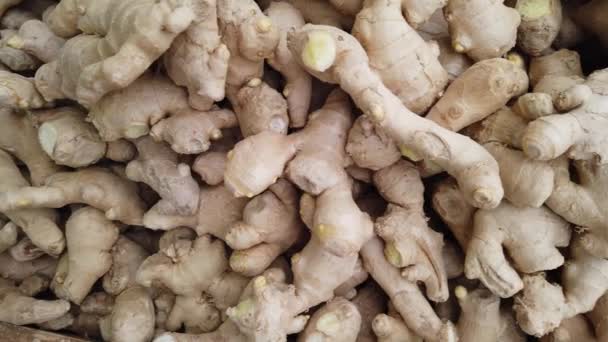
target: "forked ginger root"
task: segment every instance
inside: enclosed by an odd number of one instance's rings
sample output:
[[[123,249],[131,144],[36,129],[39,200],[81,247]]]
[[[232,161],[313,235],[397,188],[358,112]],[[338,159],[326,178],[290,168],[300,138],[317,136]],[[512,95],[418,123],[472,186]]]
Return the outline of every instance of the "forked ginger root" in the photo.
[[[175,303],[172,308],[167,319],[166,324],[167,330],[172,331],[179,331],[184,324],[186,334],[196,334],[212,332],[218,328],[221,323],[221,316],[220,312],[214,305],[212,299],[203,293],[197,296],[176,296]]]
[[[128,224],[141,224],[144,209],[144,205],[137,193],[136,184],[120,177],[106,169],[92,167],[70,172],[63,172],[57,173],[47,178],[44,185],[39,187],[33,187],[23,186],[17,189],[6,190],[0,193],[0,211],[4,212],[9,211],[33,208],[59,208],[72,203],[83,203],[104,211],[108,219],[121,221]]]
[[[374,183],[379,193],[390,203],[384,215],[376,219],[375,226],[376,234],[385,241],[384,254],[388,262],[395,267],[401,268],[401,275],[406,279],[414,283],[418,281],[424,282],[427,296],[433,301],[442,302],[449,297],[446,272],[441,253],[443,246],[443,236],[428,227],[423,209],[424,199],[424,188],[418,172],[413,164],[403,160],[376,172],[373,177]]]
[[[193,20],[194,14],[185,1],[166,1],[124,2],[119,0],[82,1],[63,0],[45,16],[45,21],[56,35],[63,37],[73,37],[66,42],[57,59],[41,67],[36,74],[36,85],[47,100],[69,98],[77,101],[86,107],[90,107],[106,94],[114,90],[124,88],[134,81],[157,59],[169,48],[174,38],[188,27]],[[84,33],[75,37],[80,31]]]
[[[136,273],[139,267],[149,255],[147,251],[137,243],[122,235],[121,234],[116,241],[110,252],[112,259],[110,268],[103,277],[102,285],[105,292],[111,295],[117,295],[127,289],[136,285]]]
[[[18,325],[24,325],[41,323],[61,317],[69,311],[70,307],[70,303],[64,300],[39,300],[23,294],[8,280],[0,278],[0,304],[3,308],[0,313],[0,321]]]
[[[14,48],[22,50],[29,54],[34,56],[45,63],[51,62],[59,56],[61,49],[67,40],[55,35],[44,22],[37,20],[29,20],[21,25],[17,34],[13,36],[7,41],[7,45]]]
[[[106,218],[103,212],[90,207],[84,207],[72,213],[66,224],[66,236],[68,252],[67,257],[67,273],[56,276],[53,280],[53,290],[58,297],[80,304],[91,290],[95,282],[103,276],[112,266],[112,258],[110,251],[118,238],[119,234],[118,227]]]
[[[454,50],[460,53],[465,53],[477,61],[501,56],[516,45],[517,29],[521,20],[519,13],[514,9],[503,4],[504,0],[489,1],[485,0],[449,0],[444,10],[445,17],[448,23]]]
[[[195,0],[191,2],[194,15],[193,23],[183,32],[175,38],[171,46],[164,56],[164,62],[169,76],[178,86],[187,86],[189,95],[189,104],[194,108],[200,110],[209,110],[214,102],[221,101],[225,95],[225,86],[230,54],[229,50],[221,41],[217,19],[217,0]]]
[[[326,82],[340,84],[343,90],[349,93],[359,108],[390,136],[414,159],[422,158],[436,164],[458,179],[468,201],[478,207],[489,208],[497,206],[502,198],[503,192],[499,177],[498,167],[494,159],[481,147],[465,137],[442,128],[435,124],[412,113],[385,87],[380,78],[370,67],[367,55],[356,39],[345,32],[332,27],[324,26],[307,25],[291,34],[289,44],[292,53],[297,56],[308,71],[318,78]]]
[[[608,289],[608,284],[606,274],[608,274],[608,260],[590,255],[582,246],[580,237],[575,236],[570,245],[570,257],[562,270],[561,277],[561,285],[549,283],[541,274],[524,276],[524,290],[516,296],[514,308],[519,325],[526,333],[539,337],[557,328],[563,320],[570,318],[580,313],[591,311],[599,299]]]

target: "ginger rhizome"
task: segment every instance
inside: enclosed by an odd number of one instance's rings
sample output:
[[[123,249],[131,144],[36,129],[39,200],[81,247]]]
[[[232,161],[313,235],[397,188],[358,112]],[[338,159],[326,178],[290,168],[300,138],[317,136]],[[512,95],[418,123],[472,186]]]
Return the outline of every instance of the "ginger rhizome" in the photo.
[[[448,0],[448,4],[444,9],[444,14],[448,23],[453,47],[456,52],[465,53],[470,57],[477,61],[501,56],[515,46],[518,27],[521,21],[520,14],[514,9],[504,5],[502,0],[493,1],[479,0]]]
[[[80,304],[91,290],[95,282],[107,272],[112,265],[112,258],[110,251],[118,238],[119,232],[117,226],[106,218],[103,212],[90,207],[84,207],[72,213],[66,224],[67,256],[66,273],[62,274],[57,273],[53,281],[52,288],[58,297]]]
[[[0,321],[18,325],[24,325],[42,323],[58,318],[67,313],[70,308],[70,303],[64,300],[39,300],[26,295],[22,294],[19,289],[12,284],[10,280],[0,278],[0,290],[1,298],[0,303],[4,309],[0,315]]]
[[[518,0],[515,7],[521,16],[521,22],[518,29],[517,45],[526,53],[532,56],[537,56],[542,54],[545,50],[549,48],[558,35],[562,21],[562,5],[560,1],[556,0]]]
[[[62,172],[56,173],[47,178],[42,186],[36,187],[25,186],[0,192],[0,212],[34,208],[59,208],[69,204],[78,203],[83,203],[104,211],[106,217],[110,220],[117,220],[129,224],[141,224],[145,205],[138,195],[136,185],[128,180],[122,178],[106,169],[95,167],[90,167],[71,172]]]
[[[498,205],[504,193],[500,182],[496,161],[481,147],[468,138],[447,130],[410,112],[393,93],[388,90],[379,77],[370,67],[368,57],[359,42],[353,37],[341,30],[327,26],[307,25],[290,35],[290,48],[307,70],[318,78],[326,82],[338,84],[352,97],[357,106],[391,137],[392,137],[406,154],[414,159],[425,159],[438,165],[457,179],[468,201],[478,207],[492,208]]]
[[[166,1],[157,2],[150,0],[143,3],[128,1],[107,0],[101,1],[81,1],[63,0],[45,16],[45,21],[56,35],[69,39],[56,59],[42,66],[36,73],[36,84],[46,100],[69,98],[89,107],[110,91],[126,87],[140,76],[157,59],[169,48],[174,38],[189,27],[195,14],[185,1]]]
[[[171,46],[164,56],[164,61],[169,77],[178,85],[188,87],[189,103],[193,108],[200,110],[209,110],[214,102],[223,100],[225,93],[225,87],[230,53],[226,45],[222,43],[217,18],[217,6],[218,0],[196,0],[191,2],[194,16],[193,23],[182,33],[175,38]]]
[[[379,75],[384,84],[407,108],[415,113],[421,114],[426,112],[442,93],[448,81],[446,72],[438,61],[439,51],[437,44],[425,42],[417,33],[403,18],[401,12],[401,0],[375,0],[365,2],[364,8],[357,16],[353,29],[352,34],[366,50],[372,70]],[[401,49],[395,49],[394,45],[400,45]]]

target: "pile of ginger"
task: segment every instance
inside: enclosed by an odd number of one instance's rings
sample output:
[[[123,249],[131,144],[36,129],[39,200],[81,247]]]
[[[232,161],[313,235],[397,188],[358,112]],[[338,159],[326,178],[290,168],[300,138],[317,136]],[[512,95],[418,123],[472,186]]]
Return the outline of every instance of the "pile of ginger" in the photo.
[[[223,0],[0,0],[0,323],[4,328],[24,325],[79,341],[154,342],[520,342],[531,340],[562,342],[608,342],[608,0]]]

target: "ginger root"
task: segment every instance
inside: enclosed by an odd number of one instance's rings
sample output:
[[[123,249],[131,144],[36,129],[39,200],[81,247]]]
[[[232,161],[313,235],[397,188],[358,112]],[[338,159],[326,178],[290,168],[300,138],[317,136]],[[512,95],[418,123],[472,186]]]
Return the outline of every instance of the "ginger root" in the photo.
[[[306,327],[298,337],[298,342],[346,342],[355,341],[359,333],[359,329],[361,322],[361,316],[357,308],[354,304],[343,298],[338,297],[329,301],[313,314],[308,321]]]
[[[357,40],[345,32],[334,27],[309,25],[289,35],[289,45],[293,54],[299,57],[299,62],[316,77],[326,82],[339,84],[345,92],[349,93],[358,107],[401,146],[402,151],[414,159],[425,159],[438,165],[457,178],[468,201],[476,206],[484,208],[492,208],[498,205],[503,195],[503,190],[500,184],[498,167],[494,159],[482,148],[467,138],[442,128],[430,121],[419,117],[411,112],[385,87],[380,78],[370,67],[367,55]]]
[[[13,48],[21,50],[35,57],[44,63],[48,63],[56,59],[60,55],[60,51],[67,40],[55,35],[45,23],[39,20],[28,20],[21,25],[17,34],[8,39],[7,45]]]
[[[521,22],[518,28],[517,46],[526,53],[532,56],[537,56],[550,47],[553,42],[559,33],[562,20],[562,6],[560,0],[518,0],[515,7],[521,16]]]
[[[0,304],[2,308],[0,315],[0,321],[18,325],[39,324],[61,317],[69,311],[70,307],[70,303],[64,300],[39,300],[23,294],[9,280],[0,278]]]

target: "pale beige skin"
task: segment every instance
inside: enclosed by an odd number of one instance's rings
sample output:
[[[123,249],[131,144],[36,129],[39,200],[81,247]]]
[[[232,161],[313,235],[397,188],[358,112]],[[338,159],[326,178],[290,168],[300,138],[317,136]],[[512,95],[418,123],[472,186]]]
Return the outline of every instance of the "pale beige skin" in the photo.
[[[297,342],[353,342],[357,339],[361,322],[361,316],[356,306],[344,298],[338,297],[327,302],[311,316],[307,323],[306,327],[298,336]]]
[[[577,160],[586,160],[595,159],[604,164],[608,158],[606,144],[603,133],[608,125],[608,111],[604,108],[608,93],[608,68],[593,72],[582,85],[574,85],[559,93],[558,97],[554,99],[554,106],[566,113],[544,116],[530,123],[523,137],[523,150],[529,157],[540,160],[551,160],[565,153],[569,158]]]
[[[584,28],[594,34],[600,41],[605,49],[608,49],[608,26],[608,21],[604,15],[608,9],[608,5],[606,1],[598,0],[594,0],[586,4],[575,10],[575,21]]]
[[[5,215],[16,225],[20,227],[36,246],[46,253],[55,256],[60,255],[65,246],[65,241],[63,233],[57,225],[59,217],[55,211],[50,209],[36,208],[29,208],[25,209],[18,209],[0,210]],[[19,190],[29,186],[28,182],[23,176],[11,157],[5,152],[0,150],[0,192],[4,193]]]
[[[252,197],[262,192],[277,180],[285,171],[289,180],[303,190],[314,195],[319,194],[342,180],[343,167],[346,163],[343,147],[345,143],[347,131],[352,123],[350,104],[347,97],[343,92],[336,90],[328,98],[324,106],[319,110],[311,114],[305,128],[287,136],[270,131],[266,131],[243,140],[236,144],[234,149],[228,154],[228,162],[224,176],[225,185],[231,189],[237,197],[247,196]]]
[[[104,211],[106,217],[110,220],[117,220],[127,224],[137,225],[141,223],[144,210],[144,205],[137,193],[136,184],[118,176],[107,169],[91,167],[72,172],[63,172],[57,173],[47,178],[44,185],[39,187],[23,186],[17,189],[6,190],[0,193],[0,211],[4,212],[24,209],[43,208],[59,208],[71,203],[83,203]]]
[[[118,239],[119,233],[118,227],[106,218],[103,212],[91,207],[85,207],[74,212],[66,223],[66,236],[68,252],[67,274],[57,275],[53,280],[53,290],[58,297],[80,304],[90,291],[96,281],[102,277],[112,266],[112,260],[111,249]]]
[[[120,235],[110,252],[112,258],[111,267],[103,277],[102,285],[104,289],[108,294],[117,295],[126,289],[136,285],[136,281],[135,277],[138,268],[149,255],[145,249],[135,242],[122,235]]]
[[[368,282],[357,290],[357,295],[350,300],[357,308],[361,317],[361,322],[357,338],[357,342],[372,342],[376,340],[376,336],[372,324],[373,319],[380,314],[386,312],[387,306],[387,302],[385,294],[379,286],[372,282]]]
[[[439,50],[436,44],[425,42],[418,34],[403,18],[401,12],[401,0],[366,0],[363,9],[357,16],[353,27],[352,34],[365,49],[369,57],[369,63],[372,70],[379,75],[386,87],[410,110],[418,114],[424,114],[438,98],[443,91],[448,81],[447,73],[438,61]],[[401,49],[394,49],[398,45]]]
[[[563,268],[561,275],[561,285],[549,283],[542,275],[532,275],[524,276],[524,290],[516,296],[514,308],[519,325],[526,333],[539,337],[557,328],[563,320],[570,318],[578,314],[591,311],[600,297],[605,293],[608,288],[606,276],[608,272],[608,260],[601,258],[595,257],[585,251],[579,237],[575,237],[570,245],[570,258]]]
[[[563,320],[560,325],[560,326],[550,333],[540,338],[540,342],[573,342],[577,341],[584,342],[588,342],[605,341],[602,337],[596,338],[592,326],[582,313],[571,318]],[[591,313],[586,315],[592,316],[594,314]]]
[[[35,127],[32,118],[26,115],[21,115],[8,109],[2,109],[0,112],[0,125],[5,129],[2,135],[0,135],[0,148],[12,154],[26,165],[29,171],[32,184],[37,186],[43,184],[46,178],[53,174],[62,170],[61,166],[57,166],[45,152],[38,140],[38,133]]]
[[[432,230],[427,224],[427,219],[423,209],[424,199],[424,186],[416,167],[409,162],[403,160],[376,172],[373,177],[373,181],[378,191],[389,204],[387,209],[383,216],[376,219],[375,224],[375,233],[385,241],[384,254],[388,262],[395,267],[400,268],[402,277],[414,283],[418,281],[425,283],[427,297],[433,301],[440,302],[447,300],[449,294],[446,271],[442,256],[443,240],[443,235]]]
[[[559,33],[562,20],[562,6],[560,0],[518,0],[515,7],[521,15],[521,23],[518,28],[517,46],[528,55],[535,56],[541,55],[543,51],[551,47],[552,43]]]
[[[107,145],[101,138],[93,125],[85,121],[87,115],[75,107],[62,107],[49,110],[37,111],[35,119],[40,122],[38,128],[38,140],[42,148],[56,164],[74,168],[85,167],[94,164],[105,156]]]
[[[17,243],[9,249],[9,253],[15,260],[19,262],[23,262],[33,260],[38,258],[45,254],[43,250],[37,247],[28,237],[24,237]]]
[[[111,314],[114,303],[115,298],[112,296],[104,292],[92,292],[86,297],[80,305],[80,309],[82,312],[94,314],[99,315],[106,315]]]
[[[227,94],[230,100],[234,104],[234,97],[240,88],[253,79],[258,79],[262,78],[264,60],[273,54],[280,40],[279,28],[263,13],[254,0],[217,0],[217,12],[221,37],[230,52],[226,83],[227,87]]]
[[[37,58],[44,63],[49,63],[58,57],[62,48],[66,41],[65,39],[55,35],[45,23],[39,20],[30,20],[23,23],[19,28],[18,33],[7,41],[7,45],[14,48],[19,49]]]
[[[291,30],[304,26],[305,22],[303,16],[297,8],[287,2],[275,2],[273,1],[265,11],[266,15],[272,20],[273,24],[277,26],[280,31],[280,40],[274,53],[267,61],[273,68],[281,73],[286,81],[286,84],[282,92],[286,98],[289,112],[290,123],[290,127],[299,128],[305,126],[307,119],[312,89],[312,78],[297,62],[287,47],[287,33]]]
[[[0,92],[0,96],[2,107],[14,109],[33,109],[40,108],[46,105],[46,101],[42,97],[34,85],[33,79],[24,77],[18,74],[7,71],[0,71],[0,79],[1,83]]]
[[[222,129],[236,127],[240,124],[232,110],[212,108],[211,110],[202,112],[193,110],[185,110],[173,116],[161,120],[152,127],[150,134],[156,141],[164,141],[169,144],[174,151],[181,154],[198,154],[207,151],[210,147],[211,143],[222,137]]]
[[[495,58],[482,61],[475,64],[461,75],[449,86],[440,100],[435,104],[426,117],[449,130],[458,131],[469,125],[481,120],[500,109],[512,98],[520,95],[528,90],[528,78],[524,69],[509,60],[501,58]]]
[[[459,304],[461,308],[461,313],[457,325],[460,341],[467,342],[479,341],[482,342],[503,341],[508,342],[522,342],[526,341],[526,337],[516,324],[512,311],[508,310],[501,310],[500,305],[500,298],[496,296],[486,289],[480,288],[469,292],[465,287],[457,286],[455,295],[458,299]]]
[[[530,207],[540,208],[550,196],[554,189],[554,171],[548,163],[527,158],[523,152],[509,148],[497,142],[483,144],[484,146],[494,157],[497,161],[501,169],[501,178],[505,192],[505,198],[514,205],[521,208]]]
[[[428,0],[424,1],[418,0],[397,0],[405,18],[412,27],[417,27],[427,21],[437,10],[442,8],[447,4],[447,0]],[[329,2],[337,9],[344,14],[352,16],[356,16],[365,5],[365,0],[330,0]]]
[[[401,159],[402,155],[394,140],[380,128],[375,126],[372,120],[365,116],[361,116],[356,119],[349,132],[346,147],[346,151],[356,165],[360,167],[370,169],[376,171],[391,165]]]
[[[608,337],[607,321],[608,317],[606,313],[608,306],[608,295],[605,294],[597,301],[592,311],[588,312],[586,315],[593,325],[595,333],[599,342],[603,342],[607,341]]]
[[[303,228],[299,219],[298,208],[298,194],[296,188],[284,179],[280,179],[274,184],[270,186],[269,190],[253,198],[244,208],[242,221],[235,222],[228,229],[224,239],[229,247],[234,250],[230,258],[230,269],[247,276],[255,276],[260,274],[281,254],[294,244],[301,234]]]
[[[57,267],[58,259],[50,256],[45,256],[26,262],[18,262],[11,257],[9,253],[5,252],[5,253],[0,254],[0,276],[4,278],[17,281],[21,281],[35,274],[40,274],[50,278],[54,275]]]
[[[37,58],[19,49],[13,47],[8,44],[9,41],[18,34],[18,30],[2,29],[0,32],[0,60],[8,69],[7,71],[21,72],[35,70],[43,63],[37,59]]]
[[[191,215],[197,211],[199,200],[199,185],[191,174],[190,167],[186,164],[178,163],[178,156],[167,144],[155,142],[149,135],[133,141],[138,151],[138,158],[127,164],[126,175],[129,180],[146,183],[162,198],[154,207],[164,214]]]
[[[212,332],[220,326],[221,322],[221,313],[213,304],[212,299],[203,294],[194,297],[176,296],[175,303],[172,308],[166,322],[166,328],[170,331],[177,331],[184,325],[186,334],[196,334]]]
[[[16,244],[17,242],[19,230],[18,226],[12,222],[7,222],[0,230],[0,253],[2,253]]]
[[[61,317],[69,311],[70,307],[70,303],[64,300],[39,300],[23,294],[7,279],[0,278],[0,294],[2,299],[0,303],[3,309],[0,314],[0,321],[18,325],[38,324]]]
[[[191,167],[194,172],[198,174],[205,183],[212,186],[220,185],[223,181],[223,176],[226,166],[228,160],[227,156],[227,152],[209,151],[209,152],[201,154],[196,158]]]
[[[144,73],[146,69],[168,49],[176,36],[188,28],[194,17],[193,11],[182,1],[173,1],[165,0],[158,2],[151,0],[136,3],[113,0],[94,1],[90,0],[63,0],[45,17],[45,21],[56,35],[67,38],[72,37],[64,46],[56,60],[41,67],[36,74],[37,86],[47,100],[63,98],[69,98],[77,101],[86,107],[90,107],[106,94],[112,91],[126,87]]]
[[[230,54],[229,50],[221,41],[217,17],[217,0],[194,0],[191,5],[194,15],[194,20],[187,30],[175,38],[174,42],[164,56],[163,60],[169,76],[177,85],[188,87],[190,105],[197,110],[209,110],[214,102],[221,101],[225,95],[225,86]]]
[[[379,314],[373,319],[372,326],[378,342],[422,342],[422,338],[419,337],[412,333],[410,329],[405,324],[402,319],[384,314]]]
[[[235,276],[228,269],[228,261],[225,255],[225,248],[221,240],[213,240],[209,235],[203,235],[194,240],[190,237],[181,238],[163,248],[156,254],[149,257],[142,263],[137,272],[136,279],[139,284],[150,288],[155,282],[159,282],[170,289],[175,295],[192,296],[197,296],[204,292],[213,298],[215,305],[219,308],[225,308],[235,304],[248,279],[242,276]]]
[[[475,63],[466,55],[456,52],[452,46],[449,35],[440,38],[436,40],[440,50],[439,61],[448,74],[448,81],[452,82],[456,79],[472,66]]]
[[[503,107],[483,120],[466,128],[465,133],[476,141],[482,144],[496,142],[498,142],[517,149],[521,149],[522,138],[528,123],[521,113],[515,110],[520,106],[516,105],[525,97],[532,93],[528,93],[518,98],[517,103],[513,108]]]
[[[434,210],[441,218],[448,227],[456,239],[463,250],[465,250],[471,238],[473,230],[473,219],[476,208],[467,203],[454,178],[446,178],[435,185],[432,196],[432,206]]]
[[[465,137],[445,129],[428,120],[419,117],[407,109],[384,85],[378,75],[371,70],[366,53],[356,39],[345,32],[329,26],[306,25],[302,29],[290,34],[289,46],[293,54],[300,57],[300,63],[317,78],[329,83],[340,84],[341,88],[351,95],[356,105],[401,146],[413,157],[423,158],[436,164],[458,179],[468,201],[478,207],[489,208],[497,206],[503,194],[496,162],[483,148]]]
[[[35,274],[31,276],[24,279],[20,284],[18,288],[20,292],[28,296],[34,297],[41,293],[45,291],[49,288],[51,280],[47,277],[43,275],[39,274]]]
[[[496,1],[488,2],[484,0],[449,0],[444,10],[445,17],[448,23],[454,49],[460,53],[465,53],[474,60],[478,61],[501,56],[515,46],[517,35],[517,29],[520,23],[520,15],[515,9],[505,6],[502,1]]]
[[[298,9],[302,14],[306,22],[322,25],[328,25],[348,30],[353,26],[353,17],[342,13],[335,8],[329,1],[319,0],[288,0],[286,1]],[[337,0],[331,0],[335,2]]]
[[[480,279],[483,284],[494,293],[503,298],[510,297],[522,289],[523,283],[516,270],[525,273],[532,273],[547,270],[556,269],[564,263],[564,258],[557,248],[568,246],[571,232],[569,223],[564,220],[545,207],[535,208],[518,208],[504,201],[499,207],[493,210],[479,210],[475,213],[472,237],[466,249],[465,272],[468,279]],[[504,254],[503,247],[508,251],[512,261],[512,267]]]
[[[457,341],[457,333],[454,326],[449,321],[444,323],[439,319],[427,300],[417,285],[401,276],[399,270],[393,266],[385,259],[383,251],[384,246],[380,238],[374,237],[365,244],[360,252],[366,269],[374,279],[383,289],[406,324],[415,334],[429,341]]]
[[[608,185],[608,167],[604,164],[598,165],[593,161],[575,161],[574,166],[579,178],[579,182],[573,182],[570,177],[568,161],[564,157],[552,162],[555,173],[555,179],[554,190],[547,201],[547,206],[568,221],[582,228],[582,244],[592,254],[603,258],[608,257],[608,216],[605,212],[606,202],[605,190]]]
[[[532,58],[530,62],[529,73],[530,83],[532,87],[536,87],[539,82],[545,77],[558,76],[577,76],[582,77],[583,75],[579,54],[575,51],[565,49],[561,49],[557,51],[543,56]]]
[[[348,279],[335,289],[334,290],[334,295],[337,297],[342,297],[348,300],[352,300],[358,293],[357,287],[365,282],[369,278],[369,274],[367,272],[363,267],[362,263],[361,258],[358,258],[355,267],[354,271],[350,278]]]
[[[121,293],[116,299],[111,314],[105,317],[100,323],[102,333],[104,340],[118,342],[146,342],[152,339],[154,331],[155,318],[154,305],[151,297],[147,290],[139,285],[128,289]]]
[[[134,159],[137,153],[136,149],[132,143],[123,139],[113,141],[107,143],[105,158],[118,162],[128,162]]]
[[[242,134],[245,137],[257,134],[264,131],[270,131],[282,134],[286,134],[289,127],[288,104],[281,94],[264,82],[258,80],[250,83],[242,87],[236,93],[229,93],[229,97],[235,111]]]
[[[226,320],[218,329],[212,332],[198,335],[177,333],[164,333],[154,339],[154,342],[245,342],[249,341],[245,335],[241,333],[236,325],[230,320]]]

